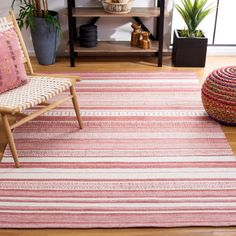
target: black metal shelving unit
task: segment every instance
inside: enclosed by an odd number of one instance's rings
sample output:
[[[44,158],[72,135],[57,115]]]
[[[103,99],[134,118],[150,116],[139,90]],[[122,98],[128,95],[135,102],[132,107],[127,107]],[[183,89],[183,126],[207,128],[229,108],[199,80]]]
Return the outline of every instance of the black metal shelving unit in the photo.
[[[131,12],[126,14],[121,14],[117,15],[104,12],[103,8],[98,8],[76,7],[75,0],[67,0],[68,15],[69,37],[69,45],[70,63],[71,67],[75,67],[75,61],[76,55],[82,52],[87,54],[92,52],[93,53],[99,52],[106,53],[130,53],[128,52],[137,53],[155,53],[157,57],[157,64],[160,68],[162,66],[163,46],[164,19],[165,0],[154,0],[154,6],[147,8],[144,7],[140,8],[132,8]],[[151,32],[143,23],[141,18],[151,17],[155,18],[155,22],[156,28],[155,33],[150,35],[150,39],[153,41],[151,49],[143,49],[136,47],[131,47],[129,42],[120,41],[104,42],[98,42],[98,46],[94,48],[84,48],[80,47],[77,38],[76,22],[76,18],[80,18],[82,17],[91,17],[89,24],[95,24],[100,17],[105,17],[109,18],[120,17],[133,18],[137,23],[141,25],[143,30]]]

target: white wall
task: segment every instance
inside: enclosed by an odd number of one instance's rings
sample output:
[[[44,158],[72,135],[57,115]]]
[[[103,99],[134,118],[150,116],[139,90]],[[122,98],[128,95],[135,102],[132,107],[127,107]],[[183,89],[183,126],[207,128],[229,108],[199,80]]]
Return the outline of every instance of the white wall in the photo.
[[[235,15],[236,1],[234,0],[225,0],[219,2],[218,22],[217,23],[216,34],[215,43],[220,44],[236,44],[236,29],[234,24],[236,21],[236,13]]]
[[[100,40],[130,40],[130,36],[131,30],[130,23],[132,19],[127,23],[127,18],[112,18],[112,23],[108,18],[100,18],[97,23],[98,29],[98,36]],[[55,10],[59,12],[60,16],[60,21],[63,31],[63,33],[58,51],[58,55],[65,55],[64,51],[68,40],[68,29],[67,16],[64,14],[67,6],[67,0],[49,0],[49,7],[51,10]],[[167,51],[169,47],[169,43],[171,28],[171,20],[172,12],[173,0],[166,0],[166,8],[169,13],[166,17],[165,21],[164,40],[164,50]],[[101,3],[97,0],[77,0],[76,2],[77,6],[88,7],[92,7],[101,6]],[[6,15],[11,5],[11,0],[0,0],[0,16]],[[22,29],[23,35],[26,42],[27,47],[30,53],[33,54],[33,48],[30,34],[28,30]],[[144,7],[153,6],[155,0],[135,0],[133,6],[136,7]],[[153,19],[143,19],[144,23],[149,27],[152,32],[153,29]],[[85,23],[87,19],[80,19],[77,18],[78,24]],[[15,8],[15,12],[17,12],[17,8]]]
[[[236,0],[225,0],[220,2],[220,6],[215,44],[216,43],[236,44],[236,28],[232,27],[232,23],[236,16],[233,12],[236,6]],[[99,29],[98,34],[100,40],[129,40],[131,30],[130,26],[131,18],[129,23],[125,17],[125,19],[119,18],[112,18],[112,21],[108,20],[109,18],[100,18],[97,24]],[[164,35],[164,51],[169,51],[169,44],[172,30],[178,28],[183,28],[184,24],[178,13],[174,9],[173,19],[172,23],[173,1],[175,0],[166,0],[166,11]],[[66,55],[64,51],[68,40],[68,29],[67,16],[65,15],[67,4],[67,0],[49,0],[49,6],[51,10],[55,10],[59,12],[61,25],[62,25],[63,33],[59,46],[58,55]],[[214,27],[214,20],[215,14],[213,13],[205,19],[201,26],[206,34],[210,44],[212,41],[212,34]],[[236,47],[221,47],[208,47],[208,53],[216,55],[218,54],[223,55],[236,55]],[[88,6],[92,7],[101,6],[101,3],[97,0],[76,0],[78,6],[84,7]],[[11,5],[12,0],[0,0],[0,17],[6,15]],[[26,42],[30,54],[34,53],[30,34],[28,30],[22,29],[23,35]],[[134,0],[134,7],[138,7],[153,6],[154,0]],[[153,26],[153,19],[143,19],[145,23],[150,29],[152,32]],[[85,23],[87,19],[77,18],[78,24]],[[217,0],[208,0],[216,3]],[[225,34],[221,34],[223,30]],[[174,1],[179,2],[179,0]],[[16,13],[17,9],[15,9]]]

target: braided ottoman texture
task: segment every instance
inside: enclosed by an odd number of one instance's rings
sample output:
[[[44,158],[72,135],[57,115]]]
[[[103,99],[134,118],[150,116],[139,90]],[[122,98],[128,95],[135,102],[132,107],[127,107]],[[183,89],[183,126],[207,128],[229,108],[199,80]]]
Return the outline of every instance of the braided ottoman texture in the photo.
[[[235,126],[236,124],[236,67],[232,66],[230,67],[226,67],[215,70],[207,77],[202,87],[202,102],[205,109],[209,116],[215,120],[223,124]]]

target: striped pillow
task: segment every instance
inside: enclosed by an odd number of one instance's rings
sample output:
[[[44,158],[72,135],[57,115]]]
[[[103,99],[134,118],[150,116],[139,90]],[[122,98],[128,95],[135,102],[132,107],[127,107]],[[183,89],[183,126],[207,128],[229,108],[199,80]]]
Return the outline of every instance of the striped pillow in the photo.
[[[0,32],[0,66],[0,93],[2,93],[11,89],[15,88],[24,84],[27,82],[27,77],[23,62],[22,61],[21,51],[19,45],[17,38],[17,36],[14,28],[11,28],[4,31]]]

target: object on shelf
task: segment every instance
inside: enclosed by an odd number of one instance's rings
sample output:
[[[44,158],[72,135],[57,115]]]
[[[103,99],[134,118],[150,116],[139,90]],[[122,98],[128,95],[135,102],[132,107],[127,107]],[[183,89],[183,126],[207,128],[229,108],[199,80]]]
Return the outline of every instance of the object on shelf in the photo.
[[[92,47],[96,47],[97,43],[97,27],[96,25],[92,25],[86,24],[88,25],[82,25],[79,27],[80,41],[80,46],[83,47],[88,47],[88,48]]]
[[[132,8],[133,0],[128,0],[126,3],[125,0],[121,3],[114,2],[114,0],[107,0],[102,0],[102,3],[104,10],[105,11],[112,14],[126,14],[130,12]],[[116,1],[122,1],[120,0],[115,0]]]
[[[144,49],[150,49],[151,47],[151,41],[149,37],[150,36],[150,32],[146,31],[144,31],[141,33],[142,39],[140,41],[140,47]]]
[[[139,25],[134,23],[130,26],[133,28],[133,31],[131,35],[131,46],[139,46],[140,44],[141,29],[141,25]]]
[[[112,3],[128,3],[130,1],[128,0],[112,0]]]

